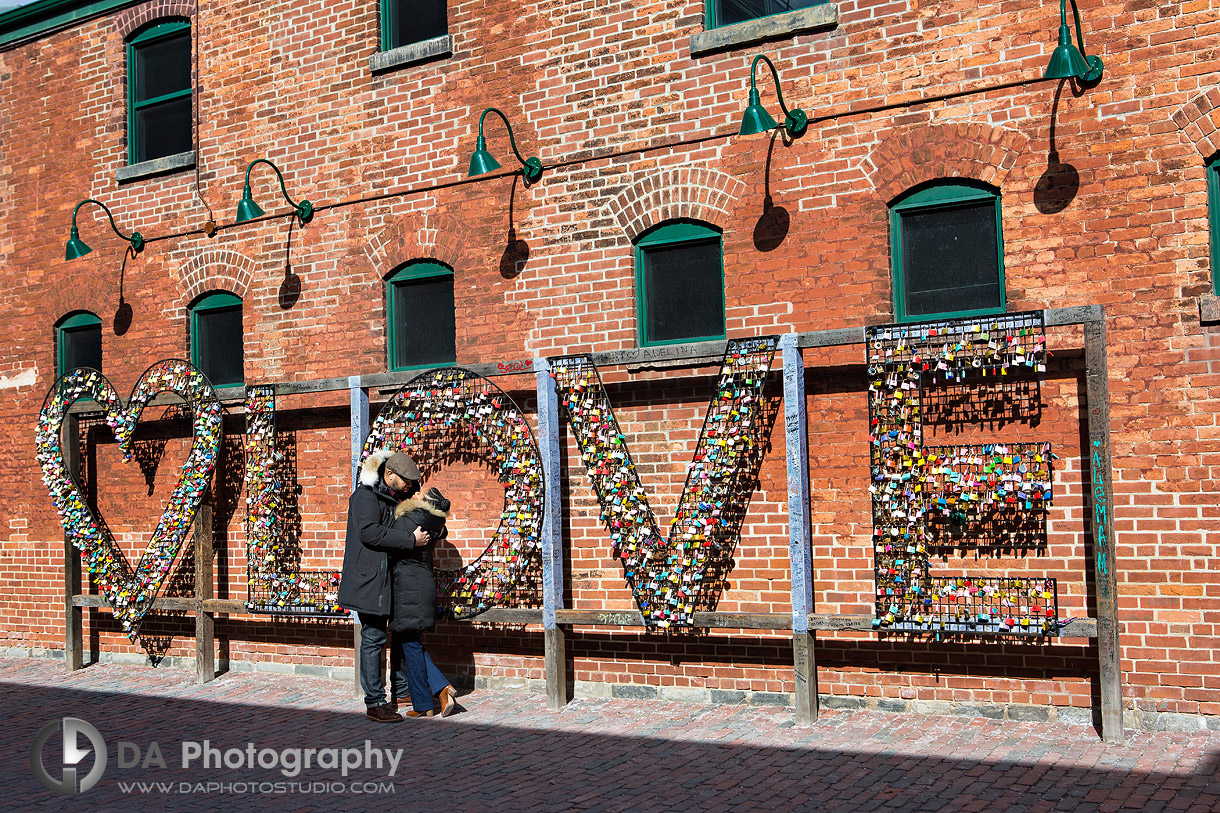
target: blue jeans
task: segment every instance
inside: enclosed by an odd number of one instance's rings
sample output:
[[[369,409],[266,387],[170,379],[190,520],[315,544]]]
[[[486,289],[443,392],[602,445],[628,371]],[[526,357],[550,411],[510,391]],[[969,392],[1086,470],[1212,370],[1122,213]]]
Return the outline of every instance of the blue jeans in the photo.
[[[395,679],[396,693],[399,698],[405,698],[409,693],[414,711],[422,713],[430,711],[434,708],[433,696],[451,684],[434,664],[430,655],[424,648],[421,642],[421,633],[408,631],[394,634],[404,661],[406,679],[404,683],[399,683],[396,674]]]
[[[361,627],[361,640],[359,666],[360,672],[360,684],[365,696],[365,704],[369,709],[386,703],[385,683],[382,673],[383,653],[388,640],[388,617],[359,613],[359,620]],[[391,649],[391,669],[393,685],[397,686],[408,682],[402,654],[397,646]]]

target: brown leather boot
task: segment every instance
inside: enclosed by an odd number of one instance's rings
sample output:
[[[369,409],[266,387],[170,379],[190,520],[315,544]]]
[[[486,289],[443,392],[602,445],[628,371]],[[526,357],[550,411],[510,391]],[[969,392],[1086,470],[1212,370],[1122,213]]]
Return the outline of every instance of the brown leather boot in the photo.
[[[440,717],[449,717],[456,709],[456,692],[451,685],[442,689],[438,694],[441,705]]]
[[[412,709],[406,711],[403,713],[406,718],[420,718],[433,717],[435,714],[434,710],[429,710],[425,712],[419,712]]]
[[[366,712],[366,718],[373,721],[387,723],[394,723],[403,721],[404,718],[400,715],[388,703],[377,706],[368,708]]]

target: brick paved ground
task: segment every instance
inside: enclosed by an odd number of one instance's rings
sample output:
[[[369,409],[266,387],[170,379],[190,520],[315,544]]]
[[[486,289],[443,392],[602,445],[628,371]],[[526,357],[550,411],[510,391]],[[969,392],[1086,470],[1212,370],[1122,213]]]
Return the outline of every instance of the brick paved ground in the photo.
[[[106,775],[79,800],[93,809],[241,810],[245,809],[544,810],[871,810],[1020,811],[1220,810],[1220,733],[1129,733],[1125,746],[1105,746],[1090,728],[1052,724],[827,711],[813,728],[795,728],[790,710],[769,707],[711,706],[659,701],[578,700],[559,713],[548,712],[541,696],[479,692],[460,698],[465,711],[455,717],[382,725],[364,721],[358,700],[346,684],[322,679],[237,672],[200,687],[188,671],[99,664],[68,676],[59,661],[0,657],[0,740],[3,744],[0,809],[59,809],[67,799],[46,791],[34,778],[29,761],[32,742],[41,727],[64,716],[80,717],[99,729],[109,748]],[[182,767],[182,743],[209,740],[213,748],[228,749],[349,748],[363,749],[366,738],[373,748],[405,749],[395,777],[382,770],[311,769],[292,779],[262,768],[205,770]],[[136,743],[144,754],[157,741],[167,766],[118,768],[118,742]],[[61,739],[56,734],[43,751],[43,761],[55,776],[61,763]],[[160,782],[170,792],[123,790],[120,783]],[[393,793],[359,794],[365,782],[393,784]]]

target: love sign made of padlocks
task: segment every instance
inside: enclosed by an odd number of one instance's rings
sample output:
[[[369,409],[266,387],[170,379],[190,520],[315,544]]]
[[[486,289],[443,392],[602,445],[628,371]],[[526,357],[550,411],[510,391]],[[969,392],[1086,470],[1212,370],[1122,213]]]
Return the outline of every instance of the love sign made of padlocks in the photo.
[[[1045,371],[1045,337],[1040,314],[1012,314],[996,317],[871,328],[867,331],[877,627],[897,629],[1046,633],[1056,622],[1054,579],[938,578],[930,575],[928,549],[938,527],[967,531],[985,515],[1044,517],[1051,499],[1052,455],[1049,444],[1021,443],[939,447],[923,446],[922,392],[929,385]],[[91,573],[132,639],[172,566],[213,472],[220,435],[220,406],[202,373],[184,362],[168,360],[149,367],[124,411],[110,383],[95,370],[75,370],[55,382],[44,403],[37,432],[39,463],[67,532],[83,551]],[[733,551],[756,480],[770,426],[763,391],[778,341],[768,337],[729,341],[669,533],[663,538],[598,371],[589,355],[550,359],[552,375],[615,552],[646,624],[662,628],[690,626],[696,609],[708,605]],[[443,596],[454,617],[467,618],[507,601],[538,557],[545,489],[540,453],[521,409],[500,389],[472,371],[450,368],[424,372],[399,390],[378,414],[363,454],[384,448],[411,453],[426,473],[457,457],[481,460],[495,471],[506,492],[499,525],[484,553],[454,576]],[[133,570],[79,492],[63,461],[59,431],[71,402],[87,396],[101,405],[125,452],[144,405],[163,389],[179,394],[193,411],[194,442],[184,472],[146,552]],[[252,611],[336,613],[337,571],[304,572],[279,546],[273,388],[251,386],[247,410],[247,521]]]

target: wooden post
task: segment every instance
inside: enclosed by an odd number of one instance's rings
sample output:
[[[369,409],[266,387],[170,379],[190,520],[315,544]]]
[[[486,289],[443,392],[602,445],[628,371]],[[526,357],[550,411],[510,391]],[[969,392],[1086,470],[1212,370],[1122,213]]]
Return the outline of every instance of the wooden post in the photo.
[[[69,673],[83,668],[83,608],[74,605],[74,597],[82,592],[82,581],[81,572],[82,562],[80,550],[74,545],[69,536],[65,533],[64,542],[65,635],[65,664]],[[79,417],[69,412],[64,422],[64,432],[61,438],[64,462],[70,475],[79,482]]]
[[[200,504],[195,520],[194,549],[195,559],[196,643],[196,669],[197,683],[201,684],[212,681],[216,675],[215,646],[215,615],[204,610],[204,601],[214,598],[213,582],[214,566],[213,531],[213,510],[209,503]]]
[[[546,359],[534,361],[538,409],[538,431],[545,488],[545,510],[542,528],[544,656],[547,702],[548,710],[560,710],[569,702],[567,666],[564,629],[556,623],[556,609],[563,609],[563,560],[560,485],[559,412],[557,391],[550,377],[550,365]]]
[[[548,710],[559,712],[569,701],[567,685],[566,650],[565,634],[562,627],[557,626],[550,628],[544,628],[544,661],[546,685],[547,705]]]
[[[817,720],[819,711],[818,700],[815,648],[815,633],[809,631],[803,632],[793,631],[793,645],[795,724],[799,726],[810,726]]]
[[[809,632],[808,616],[813,610],[810,538],[810,504],[805,373],[802,354],[795,334],[787,334],[780,339],[783,362],[785,425],[785,443],[788,491],[792,626],[793,633],[795,725],[811,725],[818,717],[817,682],[814,633]]]
[[[1100,316],[1084,323],[1085,343],[1088,440],[1092,488],[1090,498],[1095,559],[1093,563],[1097,595],[1097,632],[1101,705],[1102,737],[1106,743],[1119,743],[1124,740],[1122,687],[1118,622],[1116,562],[1112,515],[1113,501],[1109,396],[1105,316],[1102,309]]]

